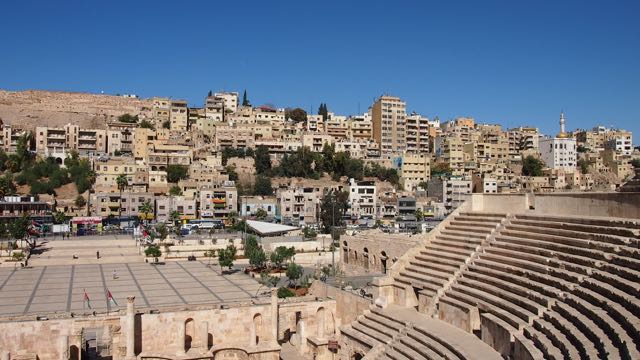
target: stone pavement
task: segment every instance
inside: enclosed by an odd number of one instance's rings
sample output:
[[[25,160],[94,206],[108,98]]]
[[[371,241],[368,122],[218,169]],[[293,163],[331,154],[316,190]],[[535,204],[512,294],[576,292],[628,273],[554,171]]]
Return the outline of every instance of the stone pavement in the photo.
[[[39,241],[37,251],[33,253],[29,260],[29,265],[34,266],[67,265],[90,264],[127,263],[144,262],[144,255],[140,254],[135,241],[129,235],[109,235],[111,236],[89,237],[75,237],[71,239],[59,240],[49,240]],[[100,251],[100,260],[96,256],[96,251]],[[77,259],[72,258],[77,255]],[[12,264],[4,264],[7,266]]]
[[[261,286],[257,281],[241,272],[222,276],[217,265],[207,266],[207,262],[197,261],[195,262],[170,262],[158,265],[143,263],[82,264],[74,265],[53,265],[24,268],[0,268],[0,317],[13,316],[51,314],[57,312],[73,312],[92,311],[102,312],[126,309],[126,296],[136,296],[136,307],[143,309],[150,309],[168,306],[178,306],[202,304],[216,304],[250,300]],[[91,310],[83,300],[84,290],[90,298]],[[107,302],[107,289],[113,294],[115,302]],[[115,269],[117,278],[112,277]]]

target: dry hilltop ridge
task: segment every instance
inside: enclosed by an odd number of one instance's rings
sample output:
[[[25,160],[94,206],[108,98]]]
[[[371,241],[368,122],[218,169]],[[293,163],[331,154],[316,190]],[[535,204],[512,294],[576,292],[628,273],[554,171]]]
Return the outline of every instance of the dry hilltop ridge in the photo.
[[[127,98],[119,96],[83,93],[32,90],[22,91],[12,91],[0,90],[0,117],[5,124],[19,125],[31,130],[38,126],[61,127],[69,123],[77,124],[84,128],[90,128],[101,129],[106,127],[106,123],[125,113],[135,115],[145,111],[150,111],[152,103],[150,99],[144,99]]]

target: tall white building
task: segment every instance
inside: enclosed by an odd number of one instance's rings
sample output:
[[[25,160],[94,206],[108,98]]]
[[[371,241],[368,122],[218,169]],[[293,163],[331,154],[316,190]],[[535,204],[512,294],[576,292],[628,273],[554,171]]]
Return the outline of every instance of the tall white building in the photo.
[[[546,163],[547,167],[554,169],[562,169],[566,172],[575,172],[576,166],[576,139],[568,135],[565,130],[565,121],[564,114],[561,112],[560,119],[560,132],[556,137],[540,139],[539,144],[542,160]]]

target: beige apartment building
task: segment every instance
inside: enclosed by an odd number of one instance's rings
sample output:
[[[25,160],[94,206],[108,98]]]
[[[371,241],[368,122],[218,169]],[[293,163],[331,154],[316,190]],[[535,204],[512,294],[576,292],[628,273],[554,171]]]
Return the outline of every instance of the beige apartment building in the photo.
[[[315,224],[317,221],[317,216],[318,206],[321,196],[319,189],[312,187],[297,187],[293,188],[280,188],[277,192],[277,202],[281,218],[283,224],[292,224],[296,225],[303,224]]]
[[[539,141],[540,135],[538,129],[533,127],[520,127],[518,128],[514,128],[507,131],[507,135],[509,159],[514,160],[520,160],[530,154],[539,152]]]
[[[132,217],[136,216],[141,217],[145,217],[140,208],[147,201],[151,203],[153,208],[155,208],[155,198],[153,194],[145,192],[132,192],[126,191],[122,193],[122,199],[119,193],[107,193],[97,192],[91,195],[91,215],[104,217],[115,216]],[[147,219],[152,219],[156,216],[154,211],[147,215]]]
[[[222,219],[226,221],[230,221],[230,215],[233,213],[238,214],[238,196],[234,181],[225,181],[225,182],[208,187],[204,187],[199,190],[199,202],[200,218],[207,218]]]
[[[456,176],[461,176],[464,172],[464,162],[465,158],[464,153],[464,144],[459,138],[442,136],[437,138],[434,143],[435,151],[437,159],[447,164],[452,171],[452,174]]]
[[[115,192],[119,191],[116,179],[122,174],[126,175],[129,186],[142,185],[146,186],[148,183],[148,170],[146,165],[137,164],[133,159],[126,157],[111,159],[105,162],[96,162],[94,166],[96,177],[95,188],[96,192]]]
[[[170,216],[173,211],[177,211],[179,214],[179,220],[192,220],[198,218],[198,210],[197,201],[194,199],[190,199],[183,196],[163,196],[159,197],[156,197],[156,221],[161,222],[169,222],[171,218]]]
[[[414,113],[406,117],[406,150],[412,152],[426,153],[429,152],[430,145],[429,124],[429,119],[415,113]]]
[[[170,121],[170,116],[171,100],[168,98],[154,97],[152,100],[152,109],[153,123],[156,128],[161,128],[165,122]]]
[[[64,160],[64,154],[68,151],[73,150],[77,151],[80,155],[93,155],[106,153],[107,147],[107,131],[94,129],[81,129],[78,125],[68,124],[61,128],[36,127],[35,133],[36,135],[36,152],[45,156],[60,157]]]
[[[222,149],[227,147],[240,148],[254,147],[254,135],[253,126],[247,125],[236,126],[222,125],[218,125],[215,129],[215,145],[217,149]]]
[[[179,145],[156,144],[148,151],[150,151],[148,155],[148,165],[152,171],[159,170],[166,170],[168,165],[181,165],[186,166],[190,165],[193,157],[191,148],[189,146]]]
[[[400,152],[406,150],[406,104],[400,98],[386,95],[380,97],[372,106],[371,110],[372,118],[372,132],[374,140],[380,144],[380,149],[381,153]]]
[[[413,153],[403,155],[402,160],[402,164],[400,170],[400,185],[407,191],[414,191],[418,187],[420,183],[429,181],[431,174],[430,176],[431,155],[424,153],[417,154]]]
[[[351,117],[348,122],[349,130],[348,137],[352,139],[365,139],[367,140],[372,138],[372,122],[368,113],[364,115]]]
[[[170,104],[170,130],[186,131],[188,126],[188,108],[186,100],[172,100]]]

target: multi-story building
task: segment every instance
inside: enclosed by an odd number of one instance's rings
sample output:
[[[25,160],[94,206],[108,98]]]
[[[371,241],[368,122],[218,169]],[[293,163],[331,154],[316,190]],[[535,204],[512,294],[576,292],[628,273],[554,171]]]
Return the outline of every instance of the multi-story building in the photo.
[[[183,196],[163,196],[156,198],[156,221],[161,222],[166,222],[170,221],[172,212],[175,211],[179,213],[179,220],[190,220],[198,218],[198,208],[196,200],[187,198]]]
[[[576,144],[576,139],[569,136],[565,131],[565,121],[564,114],[561,112],[560,121],[560,132],[555,138],[544,138],[539,141],[541,157],[548,167],[554,169],[562,169],[566,172],[574,172],[576,168],[576,157],[577,153]]]
[[[64,154],[70,150],[75,150],[81,155],[89,155],[104,154],[107,149],[107,131],[94,129],[81,129],[78,125],[68,124],[61,128],[36,127],[36,151],[45,156],[60,157],[64,160]]]
[[[351,217],[353,219],[374,219],[376,215],[376,211],[377,195],[376,186],[374,181],[357,181],[354,179],[349,179],[349,187],[348,191],[349,195],[348,202],[349,200],[350,207],[347,212]]]
[[[423,182],[427,182],[430,178],[430,173],[431,155],[424,153],[414,154],[405,153],[402,158],[402,163],[400,169],[400,183],[403,188],[408,191],[413,191]]]
[[[144,203],[148,202],[152,204],[152,208],[155,209],[155,198],[153,194],[145,192],[134,192],[124,191],[121,198],[119,192],[110,193],[98,192],[91,194],[91,211],[92,215],[104,217],[116,217],[120,216],[129,218],[134,217],[144,217],[145,215],[142,211],[141,207]],[[154,218],[155,210],[151,213],[147,214],[147,219]]]
[[[300,187],[290,188],[281,188],[277,190],[277,203],[282,223],[287,224],[301,225],[306,224],[313,224],[317,223],[317,218],[319,202],[321,195],[319,191],[312,187]]]
[[[122,158],[111,159],[105,162],[96,162],[94,166],[96,174],[95,190],[98,192],[119,192],[116,179],[123,174],[127,177],[129,187],[130,186],[144,185],[146,187],[148,184],[148,170],[146,165],[138,164],[131,158],[122,157]]]
[[[365,115],[354,116],[350,118],[349,125],[349,137],[353,139],[361,139],[368,140],[372,138],[372,123],[371,118],[368,113],[363,114]]]
[[[215,145],[217,149],[222,149],[227,147],[240,148],[254,147],[254,135],[253,126],[249,125],[230,126],[228,125],[218,125],[215,129]]]
[[[406,150],[406,104],[400,98],[386,95],[378,98],[371,108],[372,120],[372,130],[373,138],[380,146],[381,153],[400,152]]]
[[[615,151],[620,154],[625,155],[631,155],[633,152],[632,134],[629,132],[622,133],[620,130],[616,135],[607,140],[604,145],[605,150],[610,149]]]
[[[238,208],[238,201],[237,190],[233,181],[228,181],[211,186],[203,187],[199,190],[199,202],[200,218],[208,218],[221,219],[229,223],[231,219],[230,215],[234,213],[237,214]]]
[[[429,119],[426,118],[416,113],[406,116],[406,150],[410,152],[416,152],[425,153],[429,152],[430,147],[429,124]]]
[[[436,158],[448,165],[451,170],[453,175],[460,176],[464,173],[464,144],[460,138],[440,136],[435,139],[434,146]]]
[[[509,160],[519,161],[528,155],[531,155],[537,153],[539,149],[539,139],[540,135],[538,129],[533,127],[521,127],[517,128],[514,128],[507,131]]]
[[[238,108],[238,92],[219,92],[214,94],[214,97],[220,99],[224,105],[225,113],[235,113]]]
[[[171,130],[186,131],[188,127],[188,118],[189,120],[187,102],[184,100],[172,100],[170,107],[170,126]]]
[[[267,219],[274,219],[278,215],[277,206],[278,201],[275,196],[268,197],[258,196],[241,196],[241,202],[240,215],[243,217],[255,217],[259,208],[265,211],[267,215]]]
[[[152,100],[152,111],[153,123],[156,128],[162,128],[163,124],[170,121],[170,114],[171,100],[168,98],[154,97]]]

